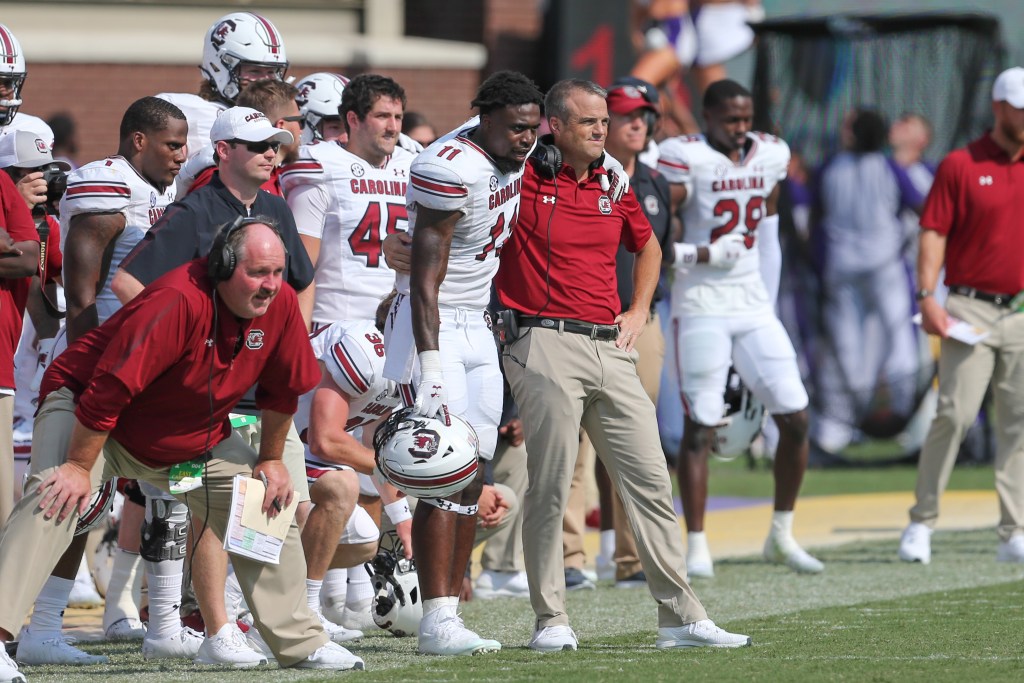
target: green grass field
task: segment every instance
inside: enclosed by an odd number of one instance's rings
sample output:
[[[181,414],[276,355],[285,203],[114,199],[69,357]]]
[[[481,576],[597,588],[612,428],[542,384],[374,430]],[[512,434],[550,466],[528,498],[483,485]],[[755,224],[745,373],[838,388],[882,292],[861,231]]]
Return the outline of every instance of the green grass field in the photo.
[[[366,660],[367,671],[344,674],[267,668],[245,671],[198,668],[186,662],[145,663],[135,643],[87,643],[85,650],[111,655],[111,664],[77,670],[65,667],[25,667],[29,682],[127,681],[328,681],[352,677],[362,681],[587,681],[883,681],[1024,681],[1024,583],[1024,566],[995,563],[996,535],[991,530],[935,532],[932,565],[907,565],[896,560],[893,540],[821,548],[818,554],[828,567],[822,576],[800,576],[750,557],[716,561],[716,579],[695,582],[693,586],[718,624],[753,636],[754,647],[729,651],[694,650],[662,651],[655,650],[655,605],[644,589],[620,590],[609,585],[569,595],[569,613],[580,640],[579,652],[540,656],[525,648],[532,628],[532,613],[527,600],[472,601],[462,607],[467,625],[505,644],[502,653],[471,658],[445,659],[417,656],[414,640],[375,634],[350,648]],[[879,471],[809,471],[806,488],[808,495],[898,490],[914,485],[912,467]],[[762,471],[750,472],[741,464],[718,464],[711,476],[719,495],[770,495],[770,477]],[[988,467],[956,470],[953,485],[959,488],[991,488],[992,472]]]

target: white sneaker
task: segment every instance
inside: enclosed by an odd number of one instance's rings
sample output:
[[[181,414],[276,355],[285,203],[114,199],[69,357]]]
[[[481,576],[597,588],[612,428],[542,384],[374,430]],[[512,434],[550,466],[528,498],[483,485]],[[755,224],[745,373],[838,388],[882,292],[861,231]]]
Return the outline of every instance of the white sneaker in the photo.
[[[341,643],[355,641],[363,637],[363,632],[359,630],[352,630],[328,620],[320,611],[315,611],[325,632],[331,640],[336,643]]]
[[[821,573],[824,569],[823,563],[805,551],[791,538],[783,540],[771,533],[766,540],[763,551],[764,559],[770,563],[782,564],[799,573]]]
[[[712,620],[706,619],[673,628],[659,628],[656,643],[656,648],[661,649],[684,647],[701,647],[736,648],[750,646],[752,642],[750,636],[730,633],[716,626]]]
[[[73,646],[76,639],[59,633],[53,634],[36,634],[24,627],[19,638],[16,659],[20,663],[28,665],[84,665],[105,664],[109,661],[106,656],[89,654]]]
[[[573,630],[568,625],[556,625],[542,628],[535,631],[529,643],[529,647],[533,650],[545,653],[564,651],[574,651],[578,649],[578,640]]]
[[[142,644],[142,655],[145,660],[168,659],[176,658],[195,659],[204,640],[204,635],[190,628],[183,626],[179,633],[169,638],[160,639],[145,637]]]
[[[18,671],[18,667],[14,660],[6,654],[6,648],[0,647],[0,683],[26,683],[26,677]]]
[[[374,622],[371,610],[372,598],[368,598],[365,600],[350,606],[347,603],[341,611],[341,620],[333,623],[338,623],[345,628],[360,631],[364,633],[379,631],[383,630]]]
[[[97,591],[91,575],[83,560],[83,563],[77,575],[68,600],[68,606],[74,608],[83,608],[87,609],[94,608],[104,605],[104,601]]]
[[[713,564],[705,534],[701,532],[693,532],[688,534],[686,564],[688,578],[714,578]]]
[[[453,611],[445,613],[445,609],[439,609],[432,615],[427,616],[421,621],[418,639],[418,649],[421,654],[444,655],[473,655],[500,651],[502,646],[499,642],[482,638],[474,632],[466,628],[461,618]]]
[[[483,570],[475,583],[474,596],[483,599],[491,599],[499,597],[529,597],[530,593],[525,572],[507,572],[487,570]]]
[[[997,554],[997,561],[1002,562],[1007,562],[1020,563],[1024,562],[1024,534],[1015,534],[1007,541],[1000,543]]]
[[[253,625],[245,635],[249,646],[255,651],[261,654],[267,658],[268,662],[276,662],[276,657],[256,627]]]
[[[146,627],[142,622],[136,619],[126,617],[117,620],[105,629],[105,638],[108,640],[136,640],[143,639],[146,633]]]
[[[294,665],[294,668],[309,669],[350,670],[363,670],[365,666],[363,660],[336,643],[329,642],[319,648],[310,656]]]
[[[194,664],[207,665],[223,665],[235,668],[250,668],[269,663],[268,659],[261,653],[255,651],[248,643],[245,636],[234,622],[228,622],[214,636],[206,636],[193,660]]]
[[[930,540],[933,530],[923,523],[912,522],[906,528],[901,536],[898,554],[899,558],[906,562],[919,562],[925,565],[930,564],[931,554]]]

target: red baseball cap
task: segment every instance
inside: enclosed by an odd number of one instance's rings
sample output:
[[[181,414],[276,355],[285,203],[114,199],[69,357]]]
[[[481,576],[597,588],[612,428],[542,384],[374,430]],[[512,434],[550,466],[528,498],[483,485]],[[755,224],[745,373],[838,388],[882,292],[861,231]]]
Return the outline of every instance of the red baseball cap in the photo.
[[[609,89],[606,100],[609,111],[616,114],[625,115],[642,108],[658,113],[658,108],[655,104],[648,100],[644,93],[635,85],[620,85]]]

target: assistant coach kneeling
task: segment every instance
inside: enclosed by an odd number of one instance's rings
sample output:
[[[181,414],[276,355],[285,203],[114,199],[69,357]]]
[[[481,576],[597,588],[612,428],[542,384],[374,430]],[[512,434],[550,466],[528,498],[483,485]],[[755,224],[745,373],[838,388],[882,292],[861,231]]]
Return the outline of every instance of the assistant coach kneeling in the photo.
[[[190,461],[205,465],[204,486],[175,495],[189,506],[194,520],[205,520],[209,532],[223,539],[230,512],[232,480],[236,474],[264,474],[269,484],[263,511],[269,510],[275,497],[286,505],[292,497],[292,482],[281,460],[284,440],[300,395],[314,388],[321,377],[292,288],[282,281],[286,252],[279,233],[266,219],[245,219],[221,231],[208,258],[194,260],[160,278],[106,322],[72,343],[46,372],[40,394],[43,400],[36,424],[33,458],[50,459],[31,479],[0,540],[0,640],[9,640],[22,624],[34,598],[74,533],[76,520],[99,482],[116,475],[145,481],[170,493],[174,464]],[[328,639],[314,613],[307,607],[304,586],[305,566],[297,527],[293,520],[277,566],[234,555],[233,564],[258,628],[282,666],[337,669],[362,668],[362,661]],[[227,414],[254,383],[265,427],[259,455],[231,431]],[[94,471],[101,456],[105,459],[101,477]]]

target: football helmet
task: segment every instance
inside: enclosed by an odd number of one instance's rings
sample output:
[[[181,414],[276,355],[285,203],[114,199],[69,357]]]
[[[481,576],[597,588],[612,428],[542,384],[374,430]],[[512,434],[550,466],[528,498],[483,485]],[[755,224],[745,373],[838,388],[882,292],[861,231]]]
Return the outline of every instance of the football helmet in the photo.
[[[468,486],[477,474],[479,453],[479,439],[473,427],[461,417],[452,414],[450,427],[437,418],[417,415],[410,406],[394,413],[377,428],[374,435],[375,459],[377,468],[386,479],[402,492],[415,497],[442,498],[453,494]]]
[[[344,89],[350,80],[339,74],[324,72],[318,72],[309,75],[295,85],[299,93],[296,99],[299,106],[300,114],[304,117],[306,124],[302,134],[302,143],[307,144],[313,141],[323,139],[319,125],[324,117],[340,117],[339,110]]]
[[[724,395],[725,403],[723,419],[716,427],[712,448],[713,455],[722,460],[729,461],[744,453],[761,430],[765,414],[764,406],[743,383],[735,369],[730,367]]]
[[[117,486],[117,478],[113,477],[101,485],[91,496],[87,509],[79,518],[76,524],[75,536],[87,533],[98,526],[105,518],[112,506],[114,494]]]
[[[0,79],[9,80],[12,92],[4,99],[0,99],[0,127],[10,124],[22,103],[20,95],[27,71],[24,56],[19,42],[10,30],[4,25],[0,23]]]
[[[211,26],[204,40],[202,63],[200,69],[206,78],[211,81],[218,92],[226,101],[233,103],[240,91],[239,70],[240,65],[247,64],[274,68],[278,79],[283,78],[288,68],[288,63],[282,38],[272,23],[262,16],[249,12],[237,12],[223,16]]]
[[[374,594],[371,605],[371,611],[374,622],[381,628],[387,630],[397,637],[417,636],[422,616],[422,601],[419,589],[415,560],[405,560],[402,542],[393,530],[382,536],[377,556],[363,566],[371,576]]]

